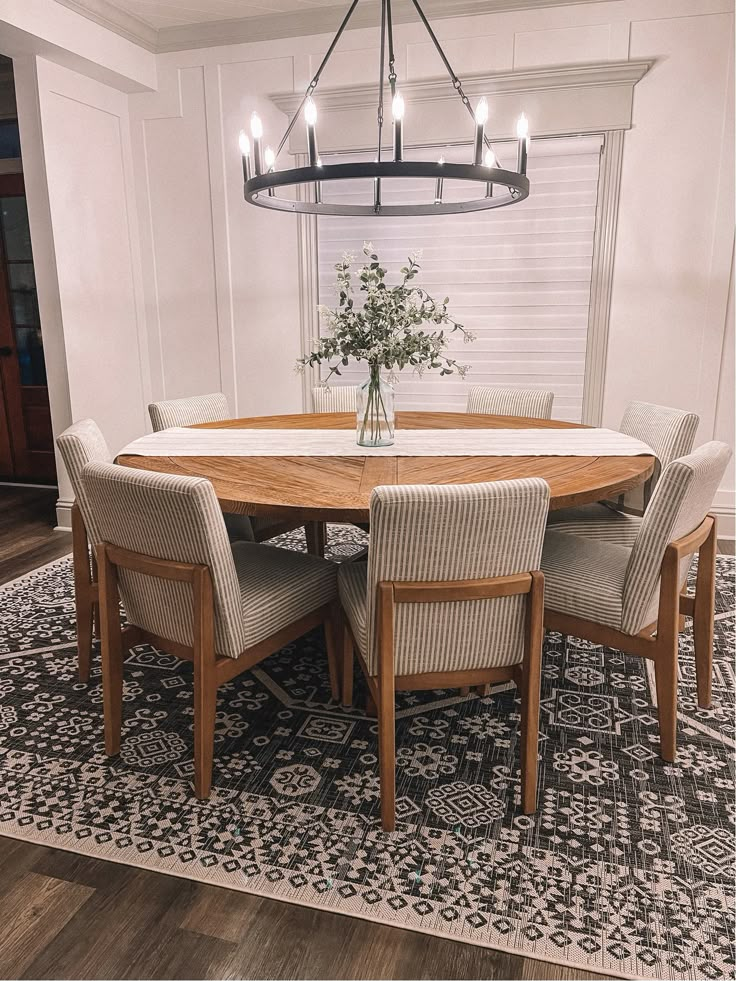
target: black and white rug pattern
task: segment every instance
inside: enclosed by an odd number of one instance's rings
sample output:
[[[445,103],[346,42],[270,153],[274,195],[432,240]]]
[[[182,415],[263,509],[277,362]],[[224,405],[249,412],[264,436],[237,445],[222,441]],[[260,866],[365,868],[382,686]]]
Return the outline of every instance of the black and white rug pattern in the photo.
[[[448,690],[397,696],[397,832],[385,835],[380,828],[376,722],[365,715],[360,685],[350,711],[331,703],[321,631],[302,638],[221,689],[217,718],[215,788],[208,803],[192,797],[192,668],[145,645],[134,650],[126,661],[123,750],[115,761],[104,756],[99,658],[89,687],[77,682],[71,559],[61,559],[0,589],[0,834],[447,937],[615,975],[654,978],[733,978],[734,756],[734,559],[719,557],[713,709],[697,709],[691,633],[681,636],[679,753],[675,766],[660,759],[653,681],[642,661],[572,638],[548,635],[544,654],[538,809],[533,817],[520,814],[517,703],[512,685],[485,697]],[[358,530],[336,525],[329,530],[333,558],[346,557],[365,543]],[[279,544],[304,547],[297,532]]]

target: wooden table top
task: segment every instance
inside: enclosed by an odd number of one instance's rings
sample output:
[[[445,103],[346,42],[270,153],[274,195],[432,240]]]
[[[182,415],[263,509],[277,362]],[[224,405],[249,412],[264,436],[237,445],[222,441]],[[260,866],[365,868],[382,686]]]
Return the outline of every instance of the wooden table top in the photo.
[[[317,521],[368,521],[370,493],[375,486],[389,484],[444,483],[467,483],[536,476],[544,478],[551,487],[551,510],[614,497],[644,482],[652,473],[655,461],[653,456],[600,457],[531,456],[365,457],[357,444],[355,457],[181,457],[121,456],[117,462],[125,466],[153,471],[207,477],[213,484],[224,511],[258,516]],[[548,420],[478,414],[426,412],[397,412],[396,429],[525,428],[577,428],[576,424]],[[355,412],[262,416],[206,424],[200,428],[355,429]]]

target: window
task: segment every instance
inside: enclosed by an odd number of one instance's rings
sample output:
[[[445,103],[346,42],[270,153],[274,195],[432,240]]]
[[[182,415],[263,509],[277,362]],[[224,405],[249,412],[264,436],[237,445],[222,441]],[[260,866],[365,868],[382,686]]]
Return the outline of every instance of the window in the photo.
[[[334,264],[345,250],[360,256],[363,240],[371,240],[394,278],[410,251],[423,250],[421,283],[434,297],[450,296],[452,314],[476,335],[476,342],[465,346],[459,338],[451,344],[459,361],[472,365],[465,381],[428,372],[421,380],[408,369],[403,372],[396,391],[398,409],[463,411],[470,384],[549,389],[555,392],[554,418],[573,421],[581,419],[600,157],[602,138],[585,136],[533,141],[528,170],[533,192],[525,202],[497,210],[467,215],[409,218],[318,218],[319,302],[334,305]],[[408,199],[429,200],[434,194],[434,181],[383,181],[382,200]],[[324,201],[358,195],[371,201],[372,189],[365,180],[323,186]],[[413,157],[426,159],[429,154],[449,160],[467,159],[469,147],[448,147],[410,151]],[[516,144],[496,145],[501,166],[515,167]],[[355,384],[365,379],[365,366],[353,364],[343,370],[343,382]],[[444,181],[444,198],[468,196],[460,182]],[[344,156],[324,156],[325,163],[348,159]]]

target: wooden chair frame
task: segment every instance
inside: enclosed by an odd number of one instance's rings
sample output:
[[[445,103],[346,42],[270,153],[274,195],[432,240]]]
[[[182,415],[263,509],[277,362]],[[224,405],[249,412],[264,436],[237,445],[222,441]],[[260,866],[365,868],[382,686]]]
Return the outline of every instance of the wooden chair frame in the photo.
[[[78,505],[74,503],[71,510],[73,571],[76,616],[79,680],[85,684],[89,682],[93,637],[99,635],[99,593],[97,577],[97,564],[94,552],[90,554],[88,537]]]
[[[105,747],[108,755],[114,756],[120,753],[122,720],[123,664],[126,651],[139,643],[148,643],[169,654],[194,663],[194,785],[196,798],[207,799],[211,791],[217,694],[219,686],[251,668],[267,657],[320,624],[324,625],[332,695],[336,701],[339,697],[339,686],[335,624],[339,619],[339,603],[335,602],[322,606],[242,652],[238,658],[217,655],[215,649],[215,614],[211,573],[208,566],[163,560],[117,547],[104,542],[97,547],[102,645],[102,663]],[[119,612],[118,569],[125,569],[151,577],[191,584],[193,592],[193,645],[189,646],[155,635],[135,625],[122,629]]]
[[[690,616],[694,621],[694,638],[698,705],[702,708],[710,708],[715,604],[715,576],[717,545],[716,518],[709,514],[693,532],[667,545],[661,567],[660,590],[657,620],[635,635],[582,618],[545,609],[544,624],[547,629],[574,636],[636,656],[644,657],[654,662],[660,733],[660,751],[664,761],[675,762],[676,753],[678,644],[685,617]],[[679,567],[681,560],[695,553],[699,555],[695,595],[691,596],[679,588]]]
[[[99,608],[99,588],[96,556],[94,551],[90,554],[89,540],[79,508],[75,501],[71,511],[73,572],[75,599],[79,680],[85,684],[89,683],[93,638],[100,638]],[[325,527],[322,523],[310,522],[305,525],[308,553],[324,557],[325,545]],[[256,537],[256,541],[262,542],[302,526],[303,522],[285,522],[270,529],[267,537]]]
[[[379,755],[382,827],[387,832],[395,830],[395,691],[479,686],[514,681],[521,694],[521,768],[522,806],[525,814],[536,810],[539,709],[543,628],[544,577],[540,570],[505,577],[445,582],[405,582],[385,581],[377,584],[376,622],[376,643],[378,655],[378,677],[370,675],[347,618],[344,619],[344,640],[342,681],[344,706],[352,705],[353,673],[353,655],[356,654],[367,682],[370,696],[377,708],[379,732]],[[405,603],[455,602],[498,598],[522,594],[527,596],[523,661],[514,665],[474,670],[433,672],[396,676],[394,672],[394,615],[396,606]]]

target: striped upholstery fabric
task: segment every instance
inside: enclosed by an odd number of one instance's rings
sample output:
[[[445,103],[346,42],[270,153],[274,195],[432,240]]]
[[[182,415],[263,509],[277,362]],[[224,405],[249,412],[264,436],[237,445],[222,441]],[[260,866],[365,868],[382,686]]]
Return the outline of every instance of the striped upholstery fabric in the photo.
[[[640,516],[627,514],[616,509],[607,503],[602,502],[550,512],[548,524],[550,531],[561,532],[591,539],[616,543],[632,548],[636,540],[642,520]]]
[[[313,402],[314,412],[353,412],[357,410],[357,404],[358,386],[318,386],[313,388]]]
[[[551,530],[545,536],[542,566],[545,578],[545,607],[560,613],[572,615],[620,629],[622,616],[623,590],[631,549],[615,543],[592,540]]]
[[[243,621],[247,646],[252,646],[286,626],[335,599],[337,595],[337,565],[317,556],[261,544],[237,543],[232,547],[241,597]]]
[[[639,530],[632,547],[616,542],[563,533],[553,527],[546,535],[542,566],[545,577],[545,606],[558,612],[574,615],[616,628],[633,635],[656,620],[658,611],[660,572],[667,545],[695,529],[707,514],[731,456],[731,450],[723,443],[710,442],[686,457],[671,462],[664,470],[645,515],[638,523]],[[692,557],[685,557],[680,570],[680,580],[683,585]]]
[[[82,479],[83,468],[90,462],[111,462],[112,455],[101,431],[95,422],[88,418],[72,425],[57,437],[56,442],[70,479],[77,503],[80,509],[84,526],[88,527],[87,517],[89,508]]]
[[[528,479],[464,485],[400,485],[375,488],[370,498],[371,539],[367,567],[350,563],[339,568],[338,583],[341,599],[370,674],[377,673],[374,630],[376,587],[380,581],[451,581],[502,576],[539,569],[550,491],[543,479]],[[394,668],[397,675],[491,667],[518,663],[522,660],[525,597],[515,596],[489,600],[398,605],[395,620]]]
[[[158,402],[149,404],[148,409],[154,433],[168,428],[193,426],[202,423],[224,421],[232,418],[226,396],[222,393],[211,394]],[[254,526],[262,533],[265,529],[257,524],[257,519],[251,519],[247,516],[235,514],[224,514],[225,523],[229,539],[233,541],[254,541]]]
[[[215,645],[217,654],[237,658],[242,651],[336,596],[336,568],[326,560],[276,549],[270,546],[241,543],[235,546],[235,559],[226,535],[222,514],[211,483],[206,479],[139,471],[107,464],[90,464],[84,469],[82,478],[91,508],[91,534],[95,542],[103,541],[157,558],[206,565],[211,570],[215,608]],[[119,574],[121,596],[129,621],[152,633],[188,646],[192,644],[192,593],[189,585],[150,577],[120,569]]]
[[[483,386],[474,386],[469,390],[466,411],[475,414],[479,413],[547,419],[551,418],[554,396],[553,392],[538,390],[511,389]]]
[[[154,432],[160,431],[174,427],[185,427],[210,422],[224,421],[230,419],[231,415],[226,396],[222,393],[212,393],[212,394],[152,403],[148,406],[149,414]]]
[[[622,628],[625,632],[634,634],[656,619],[658,602],[659,571],[667,544],[686,535],[697,527],[707,515],[732,454],[728,445],[714,441],[705,444],[690,454],[672,462],[664,469],[642,521],[639,535],[633,548],[624,586]],[[681,569],[681,584],[684,584],[691,559],[686,558]]]
[[[653,449],[658,461],[646,488],[636,488],[622,497],[619,502],[607,502],[608,510],[603,512],[600,505],[594,504],[551,512],[549,522],[552,529],[632,546],[638,529],[638,522],[621,521],[619,515],[623,504],[629,509],[643,513],[647,497],[652,492],[662,470],[671,462],[691,452],[700,418],[694,413],[649,403],[635,401],[630,403],[624,413],[620,427],[621,432],[644,442]]]

